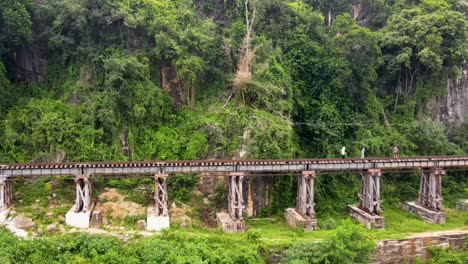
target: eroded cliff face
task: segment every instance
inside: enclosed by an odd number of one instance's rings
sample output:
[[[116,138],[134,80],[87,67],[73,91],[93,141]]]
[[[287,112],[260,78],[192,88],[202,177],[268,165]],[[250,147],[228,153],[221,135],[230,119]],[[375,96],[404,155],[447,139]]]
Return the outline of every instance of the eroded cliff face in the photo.
[[[452,126],[460,125],[468,122],[468,64],[463,69],[461,78],[456,80],[450,79],[447,82],[447,97],[444,105],[442,105],[441,113],[440,118],[443,122]]]
[[[8,55],[12,70],[15,74],[15,82],[22,82],[35,83],[44,81],[46,76],[46,70],[48,59],[48,55],[47,44],[43,38],[41,38],[40,17],[39,9],[40,0],[34,0],[34,11],[32,15],[32,23],[33,39],[31,44],[27,45],[22,45],[12,50]]]

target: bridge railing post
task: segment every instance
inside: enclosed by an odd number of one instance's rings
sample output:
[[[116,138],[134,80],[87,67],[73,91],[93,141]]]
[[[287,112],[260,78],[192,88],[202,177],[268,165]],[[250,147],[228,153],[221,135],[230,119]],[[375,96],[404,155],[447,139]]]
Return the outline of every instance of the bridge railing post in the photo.
[[[168,174],[164,174],[162,173],[160,174],[155,174],[154,178],[155,182],[155,193],[154,197],[155,201],[155,205],[156,215],[159,216],[164,216],[164,217],[168,216],[168,201],[167,180]]]
[[[361,172],[361,187],[359,195],[359,203],[358,207],[363,210],[369,213],[381,216],[382,215],[380,193],[380,178],[382,174],[381,169],[371,169]]]
[[[439,168],[432,168],[430,169],[425,169],[421,170],[421,177],[419,193],[417,203],[422,206],[430,209],[436,211],[442,211],[442,202],[443,200],[441,191],[442,185],[442,177],[446,172]]]
[[[242,212],[244,207],[243,196],[243,188],[242,184],[243,184],[244,173],[240,172],[241,173],[230,173],[229,177],[228,192],[228,212],[231,217],[233,221],[239,220],[243,220]]]

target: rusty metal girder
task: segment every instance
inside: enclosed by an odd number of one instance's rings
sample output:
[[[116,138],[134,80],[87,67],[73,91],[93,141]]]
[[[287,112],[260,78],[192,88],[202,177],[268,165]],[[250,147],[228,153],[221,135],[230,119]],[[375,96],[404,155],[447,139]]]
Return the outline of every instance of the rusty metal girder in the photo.
[[[154,194],[155,203],[156,215],[159,216],[168,216],[168,201],[167,180],[168,174],[163,173],[159,173],[154,175],[155,185],[155,196]]]
[[[304,217],[308,217],[315,218],[314,204],[315,206],[314,199],[314,187],[315,171],[302,171],[298,176],[298,184],[296,204],[296,208]]]
[[[442,176],[446,174],[446,172],[439,168],[432,168],[428,169],[421,169],[421,177],[419,195],[417,202],[420,205],[429,209],[437,211],[442,211],[442,202],[443,200],[441,192],[442,186]]]
[[[359,208],[369,213],[382,216],[382,210],[380,206],[381,202],[380,197],[380,178],[382,174],[381,169],[370,169],[361,172],[361,187],[359,195]]]

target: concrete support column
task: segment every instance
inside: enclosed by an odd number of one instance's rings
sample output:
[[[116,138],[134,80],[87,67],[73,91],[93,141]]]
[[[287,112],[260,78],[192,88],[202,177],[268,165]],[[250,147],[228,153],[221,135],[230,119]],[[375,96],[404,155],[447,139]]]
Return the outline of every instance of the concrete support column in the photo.
[[[446,174],[444,170],[440,168],[426,168],[421,170],[421,177],[419,193],[418,200],[413,202],[407,202],[403,203],[402,208],[408,211],[418,215],[423,218],[423,220],[430,223],[441,224],[445,224],[445,214],[442,209],[442,201],[443,201],[441,192],[442,184],[442,176]]]
[[[241,232],[245,231],[245,222],[243,218],[242,213],[244,208],[243,191],[243,186],[244,172],[230,172],[228,178],[228,212],[219,212],[216,214],[217,216],[218,225],[226,232]]]
[[[296,208],[287,208],[284,215],[286,220],[290,226],[294,228],[298,227],[302,227],[306,230],[317,230],[317,222],[315,217],[314,204],[314,189],[315,171],[303,171],[298,174],[298,183],[296,203]]]
[[[380,179],[382,175],[382,171],[379,169],[369,169],[361,172],[361,184],[360,193],[358,194],[359,200],[359,205],[348,205],[348,214],[353,218],[359,222],[365,227],[369,229],[373,228],[376,229],[384,229],[384,218],[382,214],[380,194]]]
[[[11,179],[8,177],[4,176],[0,176],[0,224],[2,224],[6,219],[13,201],[13,196]]]
[[[169,219],[168,200],[167,179],[169,175],[166,173],[159,173],[154,175],[155,187],[155,193],[154,195],[155,203],[154,207],[148,207],[147,214],[147,230],[152,231],[159,231],[165,228],[169,228],[170,224]]]
[[[79,228],[89,228],[90,219],[92,212],[94,208],[94,204],[91,197],[92,191],[90,175],[86,174],[82,175],[81,174],[76,176],[75,180],[76,188],[76,196],[75,203],[66,215],[66,223],[67,225]]]

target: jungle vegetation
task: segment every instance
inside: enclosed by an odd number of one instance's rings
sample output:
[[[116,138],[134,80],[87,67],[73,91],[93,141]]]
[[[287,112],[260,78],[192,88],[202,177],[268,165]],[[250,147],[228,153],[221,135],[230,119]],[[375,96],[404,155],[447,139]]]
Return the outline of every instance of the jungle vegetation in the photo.
[[[394,142],[399,144],[401,156],[444,155],[466,155],[468,148],[468,125],[440,122],[441,108],[447,95],[447,80],[459,78],[468,57],[468,3],[464,0],[361,0],[361,15],[353,18],[349,12],[357,1],[340,0],[105,0],[0,0],[0,163],[63,161],[75,162],[95,161],[222,159],[239,158],[240,149],[247,149],[244,158],[313,158],[338,157],[341,146],[347,147],[349,157],[359,157],[361,148],[366,147],[366,156],[390,157]],[[157,240],[187,241],[183,234],[171,233],[127,247],[110,238],[105,238],[101,248],[89,245],[94,242],[83,237],[67,237],[61,242],[53,240],[16,242],[1,229],[0,244],[20,248],[29,253],[23,256],[0,254],[1,262],[62,262],[83,263],[122,262],[186,263],[190,262],[227,263],[255,263],[265,260],[259,254],[265,249],[253,239],[241,254],[224,255],[218,250],[231,242],[216,237],[214,242],[199,237],[198,244],[208,243],[209,248],[199,247],[198,255],[158,256],[144,246],[172,248],[171,243],[161,246]],[[342,215],[343,206],[355,201],[359,181],[344,175],[317,179],[316,213],[325,219]],[[335,250],[372,251],[370,244],[336,246],[332,236],[330,244],[291,246],[284,254],[285,261],[292,263],[359,263],[368,261],[367,255],[337,254]],[[388,207],[417,195],[418,180],[416,175],[393,173],[383,185],[382,194]],[[295,203],[295,176],[275,178],[271,206],[261,211],[262,215],[276,215]],[[468,196],[468,178],[466,172],[451,172],[444,180],[445,205],[453,208],[455,199]],[[197,179],[180,179],[171,182],[174,198],[188,202]],[[193,242],[179,244],[181,252],[192,250]],[[128,258],[122,261],[115,258],[122,248]],[[344,222],[345,233],[360,233],[348,225]],[[324,254],[307,255],[311,248]]]

